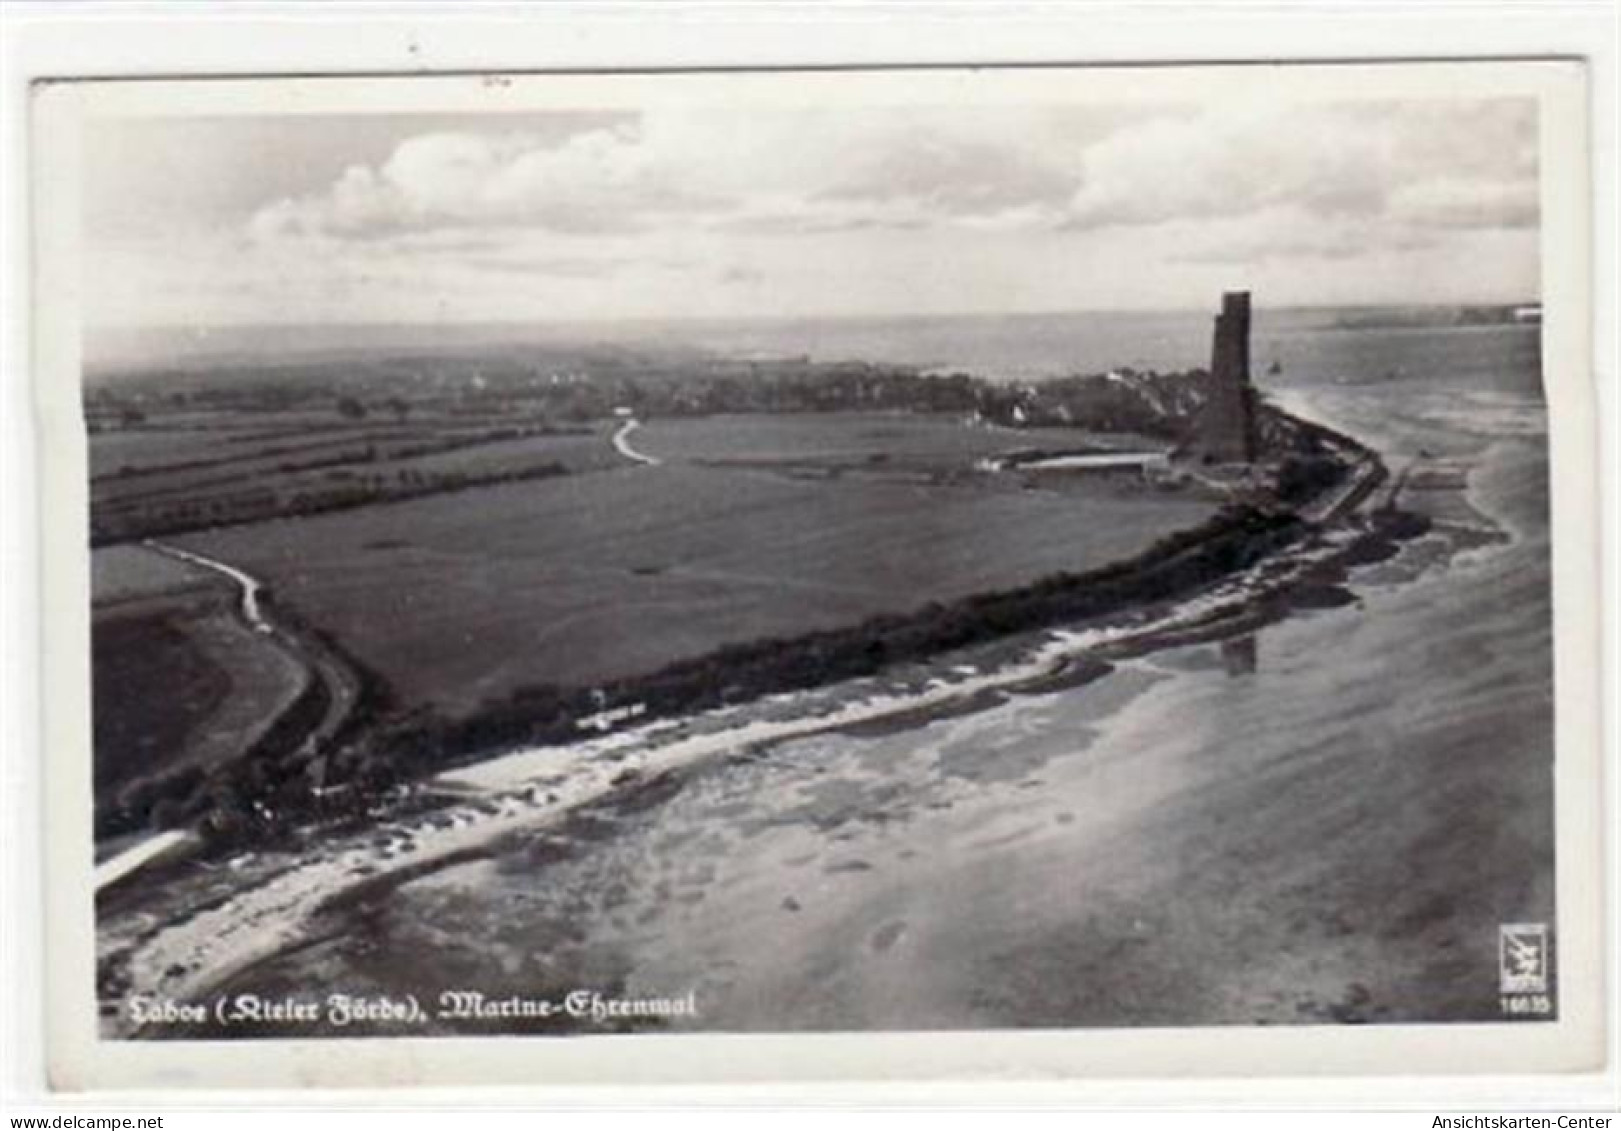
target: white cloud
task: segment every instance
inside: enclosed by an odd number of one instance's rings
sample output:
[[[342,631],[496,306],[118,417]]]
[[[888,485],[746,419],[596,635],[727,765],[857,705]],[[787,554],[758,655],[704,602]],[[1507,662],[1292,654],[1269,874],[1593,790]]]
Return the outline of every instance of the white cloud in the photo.
[[[255,212],[248,229],[261,241],[290,237],[370,238],[447,226],[506,226],[569,233],[636,231],[663,224],[702,223],[726,229],[780,234],[955,222],[1003,226],[1023,220],[1049,224],[1074,184],[1080,148],[1061,144],[1048,115],[806,112],[770,114],[650,111],[634,126],[584,131],[560,140],[515,134],[435,133],[406,139],[377,167],[356,165],[320,191],[274,203]]]
[[[448,228],[492,227],[593,235],[682,227],[775,237],[866,230],[1044,231],[1230,219],[1292,207],[1332,225],[1348,217],[1389,220],[1389,239],[1410,243],[1403,226],[1471,227],[1522,226],[1535,220],[1534,116],[1519,103],[1437,103],[1398,108],[1345,104],[1305,107],[1251,101],[1192,111],[1168,106],[1156,114],[1095,118],[1090,132],[1066,131],[1057,112],[823,111],[650,111],[635,122],[559,136],[516,133],[431,133],[405,139],[379,165],[354,165],[322,190],[260,208],[249,224],[256,238],[376,239]],[[1377,242],[1382,233],[1371,224],[1364,235]]]
[[[1433,248],[1442,242],[1439,233],[1415,224],[1392,225],[1382,216],[1352,213],[1323,215],[1297,205],[1274,205],[1257,212],[1202,222],[1178,221],[1162,225],[1174,262],[1241,265],[1289,261],[1299,264],[1339,262],[1375,253],[1402,253]]]
[[[255,213],[249,229],[262,240],[289,235],[364,237],[456,226],[520,226],[568,232],[596,232],[635,228],[702,207],[704,202],[667,176],[633,129],[594,129],[557,141],[510,134],[434,133],[403,140],[381,167],[353,166],[322,193],[279,202]]]
[[[397,122],[347,167],[329,131],[316,175],[283,199],[217,205],[193,231],[124,223],[100,234],[93,286],[108,321],[305,319],[502,318],[1034,309],[1198,303],[1216,288],[1251,281],[1303,303],[1321,297],[1397,301],[1423,281],[1422,295],[1528,294],[1536,287],[1536,119],[1531,103],[1436,102],[1305,106],[1283,101],[1117,108],[657,109],[634,115],[531,120],[519,129],[482,128],[478,118],[416,131]],[[196,168],[172,184],[178,214],[189,183],[209,181],[215,149],[198,148]],[[276,130],[284,164],[298,165],[293,125]],[[297,183],[291,174],[267,180],[280,193]]]
[[[1409,224],[1445,228],[1495,228],[1514,229],[1535,226],[1539,217],[1538,184],[1534,178],[1500,181],[1469,180],[1453,177],[1444,177],[1402,186],[1393,194],[1389,210],[1393,217]]]
[[[1301,120],[1302,115],[1282,115],[1267,107],[1249,106],[1234,113],[1206,113],[1190,119],[1152,123],[1139,130],[1102,141],[1087,152],[1083,167],[1083,182],[1070,203],[1075,223],[1082,225],[1143,224],[1176,219],[1243,215],[1289,201],[1322,214],[1377,209],[1382,185],[1383,164],[1375,150],[1381,139],[1339,131],[1330,138]]]
[[[1254,215],[1285,207],[1302,210],[1330,225],[1347,217],[1388,218],[1398,225],[1388,233],[1401,242],[1410,238],[1399,225],[1433,223],[1449,227],[1522,226],[1526,217],[1525,201],[1535,202],[1534,109],[1530,104],[1438,103],[1410,108],[1384,106],[1381,112],[1350,104],[1302,108],[1259,103],[1213,108],[1193,118],[1157,121],[1103,140],[1086,151],[1082,183],[1071,201],[1072,223],[1078,226],[1130,225]],[[1366,236],[1377,243],[1382,233],[1370,226]]]

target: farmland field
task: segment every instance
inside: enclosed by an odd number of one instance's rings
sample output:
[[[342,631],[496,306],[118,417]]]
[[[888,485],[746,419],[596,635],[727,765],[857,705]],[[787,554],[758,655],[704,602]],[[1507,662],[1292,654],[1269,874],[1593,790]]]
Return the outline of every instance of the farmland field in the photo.
[[[373,477],[387,479],[450,474],[490,476],[519,472],[547,462],[569,469],[611,466],[622,461],[602,436],[541,436],[490,442],[467,442],[466,446],[414,454],[421,442],[360,437],[344,441],[306,445],[291,453],[263,456],[245,453],[225,464],[167,469],[157,473],[113,479],[97,484],[97,501],[108,511],[165,500],[194,502],[227,497],[234,491],[271,489],[283,495],[319,489],[323,485]]]
[[[1089,446],[1117,450],[1158,449],[1164,442],[1122,433],[1104,434],[1057,428],[1014,429],[991,426],[967,426],[947,417],[899,413],[841,413],[768,416],[721,415],[648,421],[636,435],[637,448],[660,459],[726,463],[817,463],[832,466],[866,465],[879,456],[889,466],[937,470],[965,467],[976,459],[1030,449],[1063,450]]]
[[[179,618],[156,615],[113,617],[98,621],[93,636],[93,692],[95,731],[94,783],[100,796],[148,773],[167,770],[197,728],[214,713],[232,690],[231,677],[206,654]]]
[[[871,616],[1020,584],[1059,570],[1083,571],[1137,552],[1167,533],[1207,518],[1212,504],[1131,484],[1072,479],[1052,488],[1028,489],[1018,476],[964,475],[937,482],[881,474],[808,478],[763,468],[666,463],[479,488],[475,491],[179,536],[176,543],[234,564],[262,578],[279,600],[325,630],[408,701],[463,715],[529,684],[583,685],[651,670],[728,644],[845,625]],[[831,452],[877,453],[891,436],[859,435],[862,427],[896,430],[906,461],[926,460],[965,470],[982,451],[1032,446],[1026,433],[968,429],[952,419],[884,419],[843,416],[653,422],[634,437],[644,451],[707,450],[702,433],[729,437],[735,451],[801,452],[811,463]],[[1064,432],[1070,447],[1085,442],[1085,433]]]
[[[177,427],[167,420],[163,426],[95,433],[90,446],[91,479],[101,489],[116,480],[157,474],[181,465],[220,464],[265,452],[286,457],[338,443],[364,439],[365,428],[299,427],[297,420],[279,413],[274,424],[245,427],[221,420],[210,426]]]
[[[108,618],[97,623],[94,634],[96,733],[96,777],[98,789],[135,781],[186,766],[212,767],[231,760],[247,748],[292,704],[307,683],[304,671],[291,655],[258,637],[221,607],[205,609],[175,609],[172,613]]]
[[[91,554],[92,600],[98,612],[119,603],[201,589],[228,589],[227,583],[197,567],[139,546],[127,545],[103,548]]]
[[[95,432],[92,444],[92,536],[98,546],[230,523],[273,519],[467,488],[476,484],[589,470],[624,463],[610,443],[606,424],[562,428],[530,418],[435,413],[407,424],[402,420],[364,426],[331,418],[311,422],[307,413],[266,411],[248,428],[227,413],[185,415],[188,427],[176,427],[172,413],[156,425]]]
[[[619,466],[624,462],[608,442],[605,429],[599,428],[576,435],[544,435],[488,442],[472,447],[416,457],[404,465],[421,472],[453,472],[495,474],[520,470],[542,461],[555,461],[571,471],[594,470]]]
[[[220,577],[139,546],[101,548],[92,554],[94,613],[92,636],[94,775],[98,805],[116,803],[131,786],[187,767],[210,768],[232,760],[250,746],[290,706],[306,686],[307,676],[298,661],[281,647],[249,629],[236,615],[234,588]]]

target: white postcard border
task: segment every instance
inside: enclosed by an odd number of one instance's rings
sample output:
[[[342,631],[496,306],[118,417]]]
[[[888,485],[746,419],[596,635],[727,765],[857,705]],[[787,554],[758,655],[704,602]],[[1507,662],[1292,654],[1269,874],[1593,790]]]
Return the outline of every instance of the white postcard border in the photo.
[[[36,229],[35,385],[41,441],[47,864],[47,995],[53,1081],[60,1087],[206,1087],[855,1081],[993,1077],[1031,1081],[1152,1075],[1449,1073],[1574,1070],[1600,1061],[1605,991],[1601,943],[1599,678],[1596,417],[1591,379],[1586,91],[1579,63],[1531,62],[1344,66],[1291,69],[1287,79],[1326,97],[1376,80],[1395,97],[1469,90],[1534,93],[1542,99],[1545,376],[1549,387],[1556,657],[1558,899],[1562,973],[1561,1020],[1551,1023],[1323,1028],[802,1035],[669,1035],[551,1039],[484,1038],[154,1043],[104,1041],[96,1037],[90,843],[88,685],[88,563],[82,538],[87,510],[84,439],[79,412],[75,119],[115,103],[118,113],[161,112],[196,97],[194,81],[134,86],[54,85],[40,93],[34,126]],[[515,79],[507,86],[472,78],[372,79],[339,91],[324,80],[226,80],[209,112],[250,113],[268,97],[320,100],[321,109],[475,106],[540,91],[554,107],[559,82],[583,99],[673,80],[601,75]],[[959,84],[986,71],[890,71],[680,76],[681,97],[712,83],[764,88],[785,83],[824,99],[870,99],[877,88],[931,97],[962,97]],[[1033,69],[995,73],[1016,100],[1043,89],[1096,87],[1110,72]],[[1152,82],[1244,85],[1279,80],[1269,67],[1146,71]]]

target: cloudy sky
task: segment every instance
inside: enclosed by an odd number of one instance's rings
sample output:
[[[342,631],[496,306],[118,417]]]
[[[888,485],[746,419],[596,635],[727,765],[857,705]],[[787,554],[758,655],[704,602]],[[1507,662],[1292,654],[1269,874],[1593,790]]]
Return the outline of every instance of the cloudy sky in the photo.
[[[1310,104],[1227,100],[1218,105],[1030,106],[792,110],[675,108],[591,113],[93,120],[85,134],[84,212],[88,322],[93,326],[199,326],[269,322],[576,321],[587,318],[988,312],[1207,307],[1218,290],[1246,285],[1275,305],[1526,300],[1538,295],[1536,120],[1532,101],[1446,100]]]

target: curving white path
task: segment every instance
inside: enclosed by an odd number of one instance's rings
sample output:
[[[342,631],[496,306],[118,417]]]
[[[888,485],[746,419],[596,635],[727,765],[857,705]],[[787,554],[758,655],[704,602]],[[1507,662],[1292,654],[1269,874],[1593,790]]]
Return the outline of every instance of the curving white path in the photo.
[[[659,466],[664,461],[632,448],[628,442],[628,437],[640,427],[640,422],[634,419],[629,419],[615,432],[612,438],[613,445],[620,454],[637,463],[650,466]]]
[[[240,589],[240,606],[243,617],[255,631],[268,634],[274,631],[273,626],[264,616],[259,603],[259,595],[262,589],[262,582],[247,573],[226,563],[148,538],[142,544],[153,551],[220,574],[232,580]]]

